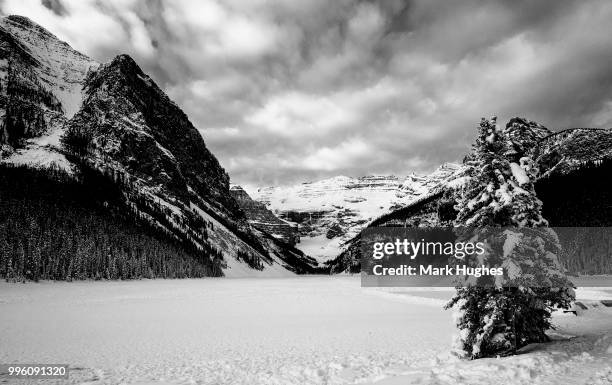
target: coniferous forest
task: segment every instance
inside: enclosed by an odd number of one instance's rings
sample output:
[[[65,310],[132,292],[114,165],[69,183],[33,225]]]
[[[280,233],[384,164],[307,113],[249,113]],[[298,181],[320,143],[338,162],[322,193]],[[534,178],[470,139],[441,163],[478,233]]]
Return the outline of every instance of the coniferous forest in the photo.
[[[612,227],[612,183],[609,178],[612,173],[612,160],[587,163],[566,174],[556,174],[540,179],[535,185],[537,195],[543,201],[542,213],[552,227],[557,228],[557,233],[563,246],[563,252],[559,255],[560,260],[569,272],[577,274],[612,274],[612,244],[607,227]]]
[[[612,173],[612,160],[607,159],[597,163],[593,162],[582,165],[578,168],[566,174],[555,174],[539,179],[535,186],[537,195],[543,202],[543,215],[549,222],[551,226],[583,227],[606,226],[612,226],[612,183],[609,178]]]
[[[120,188],[113,179],[94,169],[83,167],[77,178],[60,169],[37,169],[4,164],[0,166],[0,262],[0,276],[10,281],[50,279],[55,280],[98,279],[175,278],[221,276],[222,255],[211,247],[200,251],[190,244],[171,237],[141,218],[134,215],[125,205]]]

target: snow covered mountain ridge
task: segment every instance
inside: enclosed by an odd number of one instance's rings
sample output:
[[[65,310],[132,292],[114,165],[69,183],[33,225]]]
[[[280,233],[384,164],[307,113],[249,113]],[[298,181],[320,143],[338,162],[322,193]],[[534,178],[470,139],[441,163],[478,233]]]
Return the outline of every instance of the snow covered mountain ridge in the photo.
[[[202,137],[183,112],[128,55],[120,55],[101,65],[73,49],[42,27],[23,16],[8,16],[0,19],[0,158],[2,163],[41,168],[58,167],[77,177],[82,168],[91,168],[112,178],[123,191],[123,203],[133,216],[149,223],[173,239],[177,239],[202,252],[205,264],[212,264],[211,256],[221,252],[223,260],[220,264],[224,275],[285,275],[308,269],[309,262],[247,223],[244,213],[229,191],[229,176],[206,146]]]
[[[338,255],[344,243],[352,238],[375,218],[437,191],[460,176],[461,167],[453,163],[446,163],[428,175],[411,174],[405,178],[393,176],[368,176],[356,178],[342,176],[286,187],[264,187],[248,191],[252,198],[263,203],[272,211],[283,219],[298,226],[301,239],[297,247],[322,262]]]

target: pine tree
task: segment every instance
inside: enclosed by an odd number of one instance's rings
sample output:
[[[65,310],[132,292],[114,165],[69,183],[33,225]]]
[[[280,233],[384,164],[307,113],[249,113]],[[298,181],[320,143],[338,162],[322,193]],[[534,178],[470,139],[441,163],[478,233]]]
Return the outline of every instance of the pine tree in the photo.
[[[486,253],[473,263],[504,267],[504,276],[469,277],[446,307],[454,309],[459,332],[455,342],[455,348],[458,354],[465,357],[476,358],[510,353],[530,343],[548,341],[545,331],[551,327],[551,312],[555,307],[568,308],[574,297],[572,284],[566,277],[557,257],[561,249],[558,238],[541,214],[542,203],[536,196],[533,183],[536,173],[527,154],[516,151],[515,136],[497,126],[495,117],[490,120],[482,119],[478,135],[471,154],[466,157],[469,180],[457,193],[457,217],[455,225],[462,228],[461,237],[472,237],[471,241],[484,240],[486,245]]]

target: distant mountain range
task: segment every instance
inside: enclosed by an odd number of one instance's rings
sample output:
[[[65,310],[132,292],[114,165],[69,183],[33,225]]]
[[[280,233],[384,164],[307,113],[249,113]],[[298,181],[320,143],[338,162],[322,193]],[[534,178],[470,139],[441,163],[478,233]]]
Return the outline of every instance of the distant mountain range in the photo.
[[[248,193],[255,200],[262,203],[272,212],[285,221],[296,226],[299,230],[300,242],[297,247],[320,262],[324,262],[337,256],[343,244],[355,236],[374,219],[436,192],[461,176],[461,168],[458,164],[448,163],[441,166],[431,174],[418,175],[414,173],[404,178],[393,176],[368,176],[356,178],[342,176],[285,187],[266,187],[254,189]]]

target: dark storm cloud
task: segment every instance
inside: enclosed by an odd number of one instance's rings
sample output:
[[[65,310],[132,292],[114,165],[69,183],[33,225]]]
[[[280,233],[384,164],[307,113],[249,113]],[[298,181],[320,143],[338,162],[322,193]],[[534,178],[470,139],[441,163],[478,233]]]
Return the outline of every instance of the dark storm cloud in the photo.
[[[59,16],[63,16],[67,14],[66,10],[60,0],[42,0],[42,5],[44,6]]]
[[[612,125],[612,43],[612,3],[605,0],[497,1],[398,0],[372,1],[344,0],[254,0],[152,1],[136,0],[42,1],[4,0],[2,12],[27,15],[80,50],[103,62],[124,51],[135,57],[141,65],[187,113],[236,182],[255,184],[286,183],[341,174],[393,173],[403,175],[413,171],[432,169],[442,162],[460,159],[469,147],[480,117],[496,114],[503,120],[519,114],[554,128]]]

